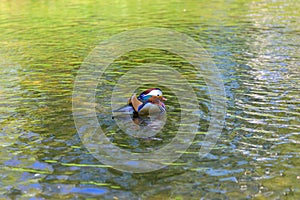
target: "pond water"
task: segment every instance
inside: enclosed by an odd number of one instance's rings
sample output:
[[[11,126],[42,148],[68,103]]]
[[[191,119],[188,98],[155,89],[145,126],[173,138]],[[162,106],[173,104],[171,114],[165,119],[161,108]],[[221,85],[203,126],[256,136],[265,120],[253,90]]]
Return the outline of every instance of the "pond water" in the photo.
[[[4,199],[203,199],[300,199],[300,194],[300,66],[300,4],[293,0],[263,2],[254,0],[220,1],[117,1],[39,1],[2,1],[0,7],[0,147],[0,197]],[[158,27],[167,28],[184,34],[192,38],[206,50],[218,68],[224,83],[226,95],[226,119],[224,128],[215,146],[206,157],[200,159],[198,152],[202,144],[209,125],[209,117],[212,111],[210,98],[205,80],[191,72],[192,65],[181,57],[165,51],[156,49],[145,49],[128,52],[115,60],[104,74],[104,82],[96,87],[96,105],[97,119],[109,139],[120,148],[136,152],[146,152],[156,150],[169,143],[175,136],[180,124],[180,110],[181,102],[167,86],[143,83],[136,89],[138,93],[149,87],[161,87],[168,99],[165,103],[168,111],[165,126],[153,139],[137,139],[119,130],[116,122],[112,117],[110,103],[111,91],[120,77],[133,67],[147,63],[156,63],[168,65],[179,71],[192,86],[199,103],[199,126],[195,137],[191,145],[179,159],[158,170],[147,173],[133,173],[121,171],[96,159],[81,141],[76,129],[72,113],[72,94],[77,73],[84,61],[98,44],[121,32],[144,27]]]

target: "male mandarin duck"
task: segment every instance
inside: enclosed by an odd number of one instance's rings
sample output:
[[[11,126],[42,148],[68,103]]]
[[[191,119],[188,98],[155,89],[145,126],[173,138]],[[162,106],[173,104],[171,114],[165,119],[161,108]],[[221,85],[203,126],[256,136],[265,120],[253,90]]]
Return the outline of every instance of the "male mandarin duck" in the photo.
[[[134,93],[128,100],[128,105],[125,106],[115,111],[118,112],[133,112],[131,113],[136,114],[145,115],[150,113],[163,113],[166,111],[165,104],[162,102],[168,99],[163,97],[161,89],[157,88],[151,88],[147,90],[146,90],[139,95],[138,98]]]

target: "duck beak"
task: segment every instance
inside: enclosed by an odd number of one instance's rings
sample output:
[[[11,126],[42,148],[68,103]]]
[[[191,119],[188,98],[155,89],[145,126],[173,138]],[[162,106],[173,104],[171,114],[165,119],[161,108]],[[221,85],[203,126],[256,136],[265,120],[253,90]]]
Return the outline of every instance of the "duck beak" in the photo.
[[[164,97],[161,98],[162,101],[166,101],[167,99]]]

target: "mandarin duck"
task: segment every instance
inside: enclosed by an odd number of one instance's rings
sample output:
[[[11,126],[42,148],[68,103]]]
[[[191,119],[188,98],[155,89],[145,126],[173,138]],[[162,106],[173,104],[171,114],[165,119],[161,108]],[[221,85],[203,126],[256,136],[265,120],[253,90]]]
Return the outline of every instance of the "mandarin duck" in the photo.
[[[157,88],[149,88],[151,89],[146,90],[139,95],[138,98],[134,93],[128,100],[127,105],[116,110],[114,111],[117,112],[129,112],[135,115],[146,115],[152,113],[163,113],[166,111],[165,104],[162,102],[168,99],[163,97],[161,89]]]

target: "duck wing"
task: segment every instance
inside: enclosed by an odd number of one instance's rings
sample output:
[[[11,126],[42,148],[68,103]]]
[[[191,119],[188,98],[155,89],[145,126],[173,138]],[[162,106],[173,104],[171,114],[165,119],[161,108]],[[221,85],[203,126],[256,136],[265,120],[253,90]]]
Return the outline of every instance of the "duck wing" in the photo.
[[[128,100],[128,105],[126,105],[113,111],[114,112],[116,112],[132,114],[139,111],[139,107],[143,104],[136,96],[136,94],[133,94]]]
[[[132,105],[133,109],[137,112],[139,111],[139,107],[144,104],[143,103],[143,102],[140,101],[136,96],[136,94],[133,94],[129,100],[129,105]]]

